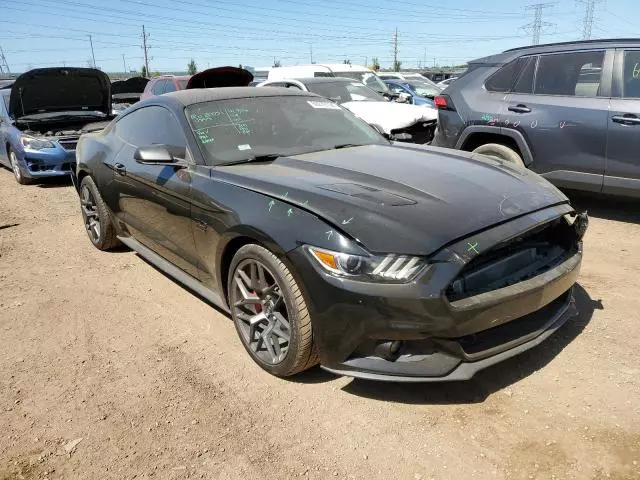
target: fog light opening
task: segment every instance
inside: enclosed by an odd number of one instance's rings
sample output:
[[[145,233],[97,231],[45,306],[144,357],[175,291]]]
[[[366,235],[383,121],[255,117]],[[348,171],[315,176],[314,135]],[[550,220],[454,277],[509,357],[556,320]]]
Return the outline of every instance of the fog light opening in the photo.
[[[378,344],[375,349],[375,354],[385,360],[390,361],[395,361],[399,356],[403,343],[402,341],[395,340],[397,341],[389,341]]]

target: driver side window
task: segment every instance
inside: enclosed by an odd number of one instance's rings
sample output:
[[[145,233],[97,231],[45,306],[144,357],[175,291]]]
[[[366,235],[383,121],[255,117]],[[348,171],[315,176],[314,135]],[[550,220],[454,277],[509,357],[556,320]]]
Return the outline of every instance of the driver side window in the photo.
[[[156,145],[160,144],[186,148],[187,144],[182,128],[177,120],[170,111],[163,107],[157,106],[149,106],[141,108],[130,113],[117,121],[115,128],[116,135],[129,144],[135,147],[140,147]]]

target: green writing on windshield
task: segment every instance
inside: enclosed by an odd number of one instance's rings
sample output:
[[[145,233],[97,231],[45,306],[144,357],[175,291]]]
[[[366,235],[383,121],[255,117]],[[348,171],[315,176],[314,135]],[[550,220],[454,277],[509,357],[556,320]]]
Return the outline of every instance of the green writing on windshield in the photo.
[[[209,135],[208,130],[209,129],[201,129],[196,131],[198,138],[202,144],[207,144],[216,142],[215,141],[215,139]]]

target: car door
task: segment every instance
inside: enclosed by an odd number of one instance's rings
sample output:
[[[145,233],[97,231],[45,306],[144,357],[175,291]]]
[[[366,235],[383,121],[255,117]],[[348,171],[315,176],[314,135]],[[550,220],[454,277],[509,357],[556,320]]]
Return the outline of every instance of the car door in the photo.
[[[613,51],[594,50],[589,51],[553,53],[529,58],[512,91],[506,98],[506,104],[500,119],[501,126],[515,129],[523,134],[532,152],[534,160],[529,167],[558,186],[601,192],[606,161],[607,121],[610,98]]]
[[[609,117],[607,152],[607,162],[604,180],[603,193],[634,196],[640,196],[640,49],[621,49],[616,52],[616,57],[614,65],[614,88]]]
[[[191,223],[191,177],[192,161],[182,127],[169,109],[158,105],[154,105],[137,109],[116,123],[116,133],[123,141],[123,145],[115,159],[114,168],[119,174],[120,208],[124,215],[124,222],[133,238],[193,276],[197,276],[197,259]],[[171,166],[140,164],[133,158],[137,148],[154,145],[166,145],[176,149],[185,149],[188,167],[183,169]]]

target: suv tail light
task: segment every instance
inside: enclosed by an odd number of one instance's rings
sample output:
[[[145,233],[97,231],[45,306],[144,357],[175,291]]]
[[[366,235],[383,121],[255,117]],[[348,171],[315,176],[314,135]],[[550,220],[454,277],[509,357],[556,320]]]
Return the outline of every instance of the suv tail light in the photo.
[[[455,108],[451,99],[448,95],[439,95],[434,97],[434,103],[437,109],[446,110],[455,110]]]

